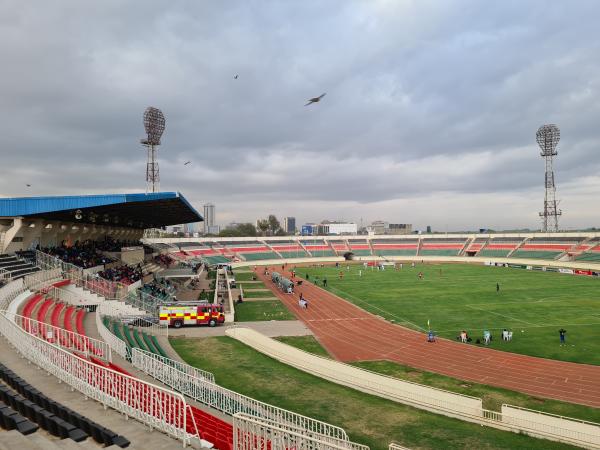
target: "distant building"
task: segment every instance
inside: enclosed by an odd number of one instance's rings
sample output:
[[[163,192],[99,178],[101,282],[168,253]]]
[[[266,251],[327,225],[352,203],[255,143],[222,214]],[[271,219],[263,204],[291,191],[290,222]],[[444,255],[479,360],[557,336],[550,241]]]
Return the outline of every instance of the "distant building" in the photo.
[[[317,227],[314,223],[310,223],[302,225],[301,230],[301,234],[304,236],[316,234]]]
[[[204,234],[208,234],[210,227],[214,227],[216,218],[215,217],[215,205],[210,203],[204,204],[204,215],[203,230]]]
[[[432,229],[430,225],[429,224],[426,228],[426,233],[431,233],[432,231]]]
[[[356,235],[358,231],[358,227],[356,223],[352,223],[331,221],[324,221],[317,225],[317,235]]]
[[[208,226],[208,234],[217,235],[220,233],[220,226],[218,225]]]
[[[391,223],[384,221],[374,221],[371,225],[366,228],[369,234],[381,235],[388,234],[412,234],[412,224],[397,224]]]
[[[296,230],[296,221],[295,217],[284,217],[283,220],[283,230],[288,234],[295,234]]]

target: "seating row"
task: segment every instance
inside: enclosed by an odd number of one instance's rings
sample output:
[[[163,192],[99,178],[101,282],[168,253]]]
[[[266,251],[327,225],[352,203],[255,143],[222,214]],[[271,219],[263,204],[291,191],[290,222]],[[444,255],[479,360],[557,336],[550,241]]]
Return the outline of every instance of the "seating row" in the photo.
[[[125,449],[130,443],[127,439],[121,436],[80,414],[51,399],[28,383],[4,365],[0,364],[0,377],[8,386],[0,385],[0,400],[9,405],[15,410],[53,435],[62,439],[69,438],[77,442],[83,441],[90,435],[96,442],[106,445],[116,445]]]

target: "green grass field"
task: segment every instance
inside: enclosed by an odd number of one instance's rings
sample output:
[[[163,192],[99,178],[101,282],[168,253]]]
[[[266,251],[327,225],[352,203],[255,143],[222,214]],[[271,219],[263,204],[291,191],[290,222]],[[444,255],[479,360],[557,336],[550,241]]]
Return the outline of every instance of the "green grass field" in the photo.
[[[521,269],[459,264],[418,264],[414,269],[405,263],[402,270],[388,269],[384,271],[366,269],[361,265],[342,266],[344,277],[341,281],[338,275],[340,270],[333,267],[315,268],[298,268],[299,275],[310,274],[310,280],[327,278],[329,291],[354,303],[361,308],[406,327],[425,332],[428,319],[432,328],[440,336],[454,340],[463,328],[475,339],[482,336],[483,330],[490,329],[493,337],[490,347],[501,350],[561,360],[594,364],[600,364],[600,279],[549,272],[530,271]],[[513,342],[504,342],[500,339],[503,327],[513,331]],[[567,330],[567,344],[560,347],[558,331],[561,327]],[[416,275],[422,271],[425,279],[419,280]],[[500,283],[500,292],[496,293],[496,283]]]
[[[221,385],[249,396],[280,407],[340,426],[348,432],[352,440],[368,445],[374,450],[384,450],[392,440],[414,449],[529,449],[534,450],[569,449],[574,447],[469,423],[416,409],[338,385],[298,370],[266,356],[228,337],[217,337],[200,339],[170,338],[171,345],[187,363],[214,373],[216,381]],[[210,352],[200,351],[210,347]]]
[[[262,288],[264,290],[254,290],[250,288],[244,288],[244,298],[269,298],[276,299],[276,298],[270,289]]]
[[[272,300],[260,300],[252,302],[248,301],[235,305],[235,321],[238,322],[259,321],[280,320],[294,320],[295,316],[277,299]],[[267,291],[267,297],[269,294]]]

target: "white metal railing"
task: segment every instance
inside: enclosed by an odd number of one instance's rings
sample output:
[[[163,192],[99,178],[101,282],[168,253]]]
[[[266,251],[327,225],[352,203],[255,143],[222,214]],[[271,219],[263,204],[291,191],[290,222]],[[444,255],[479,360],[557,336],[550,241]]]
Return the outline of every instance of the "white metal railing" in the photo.
[[[85,269],[63,261],[59,258],[36,250],[36,265],[44,270],[55,269],[59,269],[63,278],[71,280],[77,285],[100,295],[108,299],[118,299],[122,298],[127,294],[128,290],[127,286],[115,281],[107,280],[101,277],[97,274],[86,273]]]
[[[110,362],[112,359],[110,346],[105,342],[71,331],[26,317],[16,314],[11,314],[10,319],[28,333],[41,338],[57,346],[73,351],[78,351],[87,357],[92,356],[100,358]]]
[[[29,289],[24,285],[23,279],[17,279],[19,280],[13,281],[2,287],[0,287],[0,310],[4,311],[8,309],[10,304],[13,300],[24,292]]]
[[[141,327],[150,334],[167,337],[169,334],[169,330],[168,326],[148,320],[148,318],[127,309],[132,307],[122,302],[113,300],[107,300],[100,303],[97,310],[102,316],[109,316],[129,325]]]
[[[243,413],[235,413],[234,418],[234,446],[234,450],[292,449],[331,450],[369,450],[368,446],[352,442],[348,440],[326,439],[322,436],[318,435],[307,434],[305,430],[287,426],[281,423]]]
[[[135,347],[132,351],[132,364],[146,373],[154,373],[160,370],[167,370],[163,378],[173,382],[163,382],[169,386],[180,385],[180,380],[184,380],[190,377],[198,379],[203,379],[210,383],[214,383],[214,375],[211,373],[180,362]]]
[[[389,450],[411,450],[407,447],[401,446],[400,444],[394,443],[390,443],[388,449]]]
[[[79,391],[87,397],[95,400],[124,414],[182,441],[184,446],[188,444],[193,436],[189,434],[186,420],[187,408],[186,400],[182,395],[88,361],[24,331],[2,314],[0,314],[0,331],[23,356],[38,366]]]
[[[117,337],[109,330],[105,327],[102,320],[103,316],[102,312],[103,304],[99,304],[98,308],[95,315],[96,322],[96,326],[102,339],[109,345],[111,349],[121,356],[123,358],[128,359],[129,355],[126,343],[122,340]]]
[[[591,448],[600,448],[600,424],[588,421],[553,414],[511,405],[503,404],[502,407],[501,419],[503,424],[513,426],[530,433],[549,437],[554,435],[554,440],[574,443]]]
[[[46,286],[52,282],[61,280],[61,273],[60,269],[48,269],[46,270],[41,270],[32,274],[23,277],[24,283],[30,290],[37,290],[42,288]]]
[[[229,415],[242,412],[299,428],[307,430],[312,433],[336,438],[342,440],[348,439],[346,432],[339,427],[298,414],[287,410],[270,405],[225,388],[203,378],[191,375],[182,376],[182,372],[170,365],[159,360],[155,360],[151,363],[147,361],[142,361],[141,352],[132,351],[132,362],[135,367],[175,390],[197,401]],[[137,359],[133,356],[137,354]]]
[[[0,280],[10,280],[12,277],[11,272],[7,271],[6,269],[0,268]]]

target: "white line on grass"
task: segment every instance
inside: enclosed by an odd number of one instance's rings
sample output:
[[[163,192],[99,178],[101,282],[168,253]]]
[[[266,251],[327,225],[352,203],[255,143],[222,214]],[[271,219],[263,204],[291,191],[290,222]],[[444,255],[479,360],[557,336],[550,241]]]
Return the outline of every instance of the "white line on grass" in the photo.
[[[498,313],[491,311],[487,311],[487,310],[468,305],[464,305],[466,306],[472,309],[473,309],[486,313],[488,313],[496,315],[513,320],[514,320],[525,323],[529,325],[535,325],[535,324],[516,318],[503,314]]]
[[[600,325],[600,323],[571,324],[560,323],[562,324],[540,325],[533,325],[521,327],[521,328],[526,330],[532,328],[565,327],[569,327],[573,328],[581,326],[593,326]],[[476,331],[480,330],[483,331],[487,329],[490,330],[498,330],[506,328],[511,328],[509,327],[495,327],[479,328],[475,328],[467,326],[462,326],[461,329],[467,329]],[[453,329],[443,330],[436,330],[436,333],[456,332],[458,328]]]

